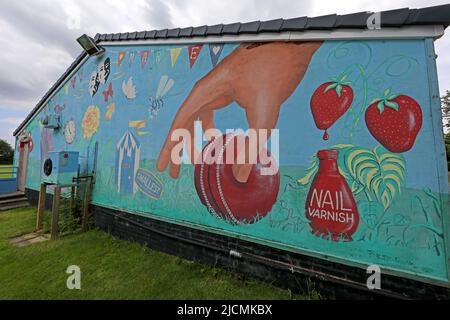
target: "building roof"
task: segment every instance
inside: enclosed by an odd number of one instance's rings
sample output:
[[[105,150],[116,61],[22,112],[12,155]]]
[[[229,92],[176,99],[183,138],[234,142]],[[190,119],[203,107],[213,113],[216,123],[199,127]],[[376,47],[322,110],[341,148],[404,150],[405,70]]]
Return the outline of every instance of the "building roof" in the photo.
[[[289,19],[278,19],[266,21],[257,21],[242,23],[220,24],[209,26],[203,26],[146,31],[109,34],[97,34],[94,39],[96,43],[164,39],[177,39],[213,36],[217,37],[225,36],[252,35],[266,33],[301,32],[316,30],[355,29],[367,29],[367,20],[374,12],[359,12],[350,14],[341,15],[333,14],[315,17],[301,17]],[[445,28],[450,25],[450,4],[417,9],[404,8],[380,12],[381,28],[393,28],[407,26],[440,25]],[[13,133],[15,137],[33,117],[54,93],[66,80],[86,57],[86,53],[82,52],[38,103]]]

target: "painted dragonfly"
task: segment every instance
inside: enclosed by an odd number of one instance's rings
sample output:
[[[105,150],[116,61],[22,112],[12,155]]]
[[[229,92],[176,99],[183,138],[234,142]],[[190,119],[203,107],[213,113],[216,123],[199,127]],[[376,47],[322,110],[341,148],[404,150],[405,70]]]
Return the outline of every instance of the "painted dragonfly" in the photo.
[[[174,86],[175,82],[173,79],[169,79],[168,75],[163,75],[160,80],[155,97],[152,97],[148,100],[150,101],[149,114],[150,119],[155,119],[160,110],[164,107],[164,102],[163,98],[170,90],[173,86]]]

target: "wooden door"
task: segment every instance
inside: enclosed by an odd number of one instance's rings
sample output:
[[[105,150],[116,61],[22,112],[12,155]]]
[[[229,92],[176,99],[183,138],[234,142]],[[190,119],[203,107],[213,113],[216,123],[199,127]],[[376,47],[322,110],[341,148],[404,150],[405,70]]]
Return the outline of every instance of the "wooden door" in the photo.
[[[19,150],[19,158],[18,179],[18,190],[24,192],[25,190],[26,185],[27,169],[29,153],[29,149],[28,144],[25,143]]]

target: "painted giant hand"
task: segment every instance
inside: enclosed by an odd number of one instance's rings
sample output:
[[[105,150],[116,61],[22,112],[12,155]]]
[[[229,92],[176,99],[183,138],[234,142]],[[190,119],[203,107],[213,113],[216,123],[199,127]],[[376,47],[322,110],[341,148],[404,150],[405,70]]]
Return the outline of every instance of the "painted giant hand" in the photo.
[[[197,82],[176,114],[158,159],[157,170],[164,171],[170,164],[170,175],[174,178],[178,177],[181,167],[171,159],[172,150],[178,142],[171,141],[172,133],[178,129],[188,129],[194,140],[194,120],[201,120],[204,131],[214,128],[214,111],[235,102],[245,110],[249,128],[258,130],[263,129],[268,130],[267,140],[278,119],[280,108],[302,81],[314,52],[321,46],[321,42],[286,43],[277,42],[273,43],[241,45],[216,66],[213,70]],[[202,194],[200,186],[196,185],[201,199],[210,211],[214,211],[221,217],[234,222],[253,222],[257,216],[263,216],[267,214],[276,200],[279,186],[279,175],[261,176],[259,165],[246,164],[236,164],[221,171],[223,181],[229,183],[218,190],[222,199],[216,199],[215,194]],[[193,140],[191,143],[190,157],[193,161],[196,154]],[[249,143],[247,138],[244,151],[248,155]],[[220,203],[213,210],[209,202]],[[266,142],[261,139],[257,145],[262,146]]]

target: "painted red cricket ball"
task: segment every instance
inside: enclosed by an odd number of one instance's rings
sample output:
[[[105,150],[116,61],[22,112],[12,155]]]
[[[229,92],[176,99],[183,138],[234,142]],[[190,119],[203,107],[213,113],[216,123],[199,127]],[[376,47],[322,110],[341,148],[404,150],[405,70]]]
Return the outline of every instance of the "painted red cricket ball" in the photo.
[[[237,155],[238,136],[231,134],[227,134],[208,143],[202,150],[202,159],[201,163],[195,165],[194,177],[196,190],[202,203],[207,207],[210,213],[233,224],[248,223],[253,223],[257,221],[268,214],[276,201],[279,190],[280,182],[280,178],[279,171],[271,175],[263,175],[261,170],[275,161],[267,149],[262,150],[268,157],[268,161],[265,161],[266,165],[261,163],[260,156],[257,161],[253,166],[247,182],[243,183],[239,182],[234,176],[232,170],[233,164],[226,161],[228,153],[233,151],[234,159],[233,163],[236,163]]]

